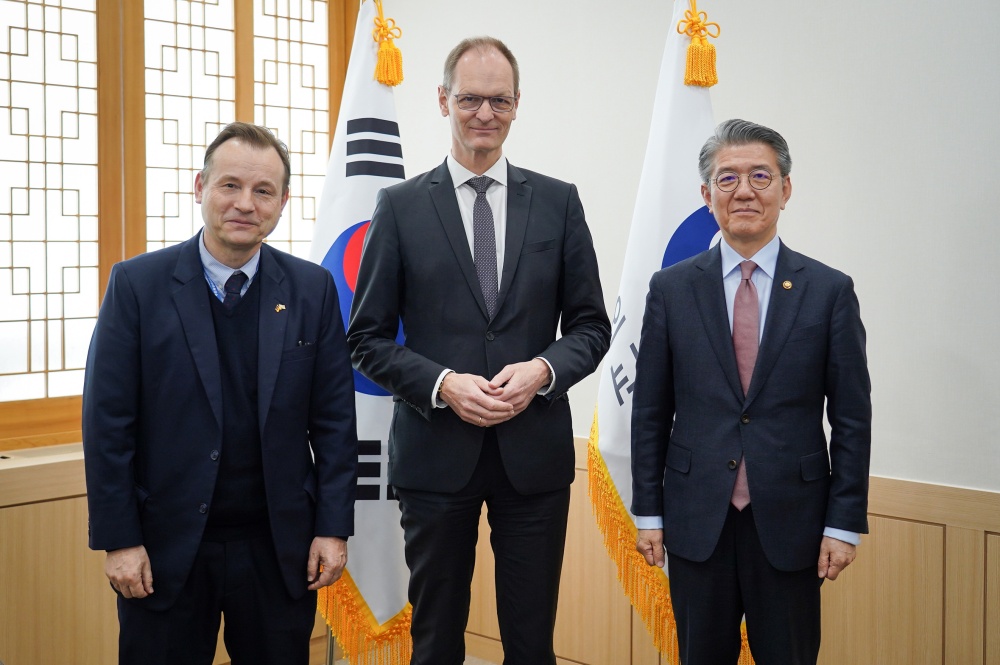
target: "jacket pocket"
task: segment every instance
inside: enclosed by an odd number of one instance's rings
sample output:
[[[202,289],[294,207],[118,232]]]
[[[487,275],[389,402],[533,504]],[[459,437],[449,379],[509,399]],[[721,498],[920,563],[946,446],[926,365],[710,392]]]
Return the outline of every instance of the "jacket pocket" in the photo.
[[[667,467],[686,474],[690,471],[691,461],[692,454],[690,450],[674,444],[668,444],[666,459],[665,463]]]
[[[800,458],[800,465],[801,475],[803,480],[809,482],[821,479],[830,476],[830,467],[828,455],[826,450],[822,450],[817,452]]]
[[[527,244],[522,247],[521,255],[524,255],[536,252],[552,249],[555,245],[555,239],[551,239]]]
[[[812,338],[822,334],[825,323],[820,322],[792,329],[785,343],[790,343],[800,340]]]

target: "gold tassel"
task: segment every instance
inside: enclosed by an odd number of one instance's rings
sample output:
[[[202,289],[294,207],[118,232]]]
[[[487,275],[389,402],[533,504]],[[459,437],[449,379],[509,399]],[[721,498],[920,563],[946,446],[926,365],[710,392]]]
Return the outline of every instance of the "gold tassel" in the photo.
[[[375,18],[375,28],[372,33],[374,39],[379,45],[375,75],[376,80],[383,84],[391,86],[399,85],[403,81],[402,58],[401,51],[395,45],[393,40],[401,37],[401,29],[395,25],[394,18],[384,19],[382,0],[374,0],[379,15]]]
[[[716,68],[716,48],[708,41],[707,37],[717,38],[722,31],[717,23],[707,22],[707,13],[697,11],[696,0],[690,0],[690,9],[685,11],[685,19],[680,22],[677,27],[678,34],[687,34],[691,39],[687,51],[685,77],[684,84],[705,87],[710,87],[718,83]]]
[[[617,575],[625,593],[653,639],[653,643],[669,664],[680,665],[676,625],[665,571],[655,566],[649,566],[635,548],[637,533],[632,517],[622,502],[598,446],[599,431],[596,409],[588,445],[588,490],[596,519],[609,555],[616,565]],[[753,665],[744,624],[741,628],[742,644],[739,665]]]
[[[412,652],[412,643],[410,632],[412,609],[408,603],[396,616],[380,626],[361,595],[349,573],[345,569],[341,578],[334,585],[320,589],[318,593],[318,608],[341,649],[352,665],[408,665]]]

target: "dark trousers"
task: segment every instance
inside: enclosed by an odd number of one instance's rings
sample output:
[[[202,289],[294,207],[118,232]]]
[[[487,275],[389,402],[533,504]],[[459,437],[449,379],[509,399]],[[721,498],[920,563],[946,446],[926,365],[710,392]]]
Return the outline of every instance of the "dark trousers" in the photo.
[[[411,665],[462,665],[465,658],[464,632],[467,625],[481,506],[486,502],[491,533],[490,539],[496,562],[496,589],[499,625],[504,652],[504,665],[556,665],[552,641],[569,506],[569,488],[532,495],[519,495],[510,484],[501,461],[495,431],[487,430],[480,460],[469,484],[456,494],[446,494],[397,488],[405,540],[405,555],[410,574],[408,593],[413,609],[411,632],[414,648]]]
[[[757,665],[815,665],[820,647],[820,584],[816,566],[793,572],[779,571],[769,563],[760,545],[751,505],[740,512],[731,506],[717,547],[709,559],[703,562],[694,562],[674,556],[668,558],[669,585],[677,627],[681,664],[686,665],[724,665],[737,663],[741,645],[740,624],[745,613],[750,650]]]
[[[299,600],[293,600],[285,587],[270,536],[222,543],[203,542],[200,546],[191,573],[176,603],[166,611],[148,611],[139,603],[118,597],[118,609],[120,625],[119,665],[210,665],[215,656],[221,615],[225,616],[224,642],[234,665],[308,665],[310,637],[316,614],[316,593],[311,591]]]

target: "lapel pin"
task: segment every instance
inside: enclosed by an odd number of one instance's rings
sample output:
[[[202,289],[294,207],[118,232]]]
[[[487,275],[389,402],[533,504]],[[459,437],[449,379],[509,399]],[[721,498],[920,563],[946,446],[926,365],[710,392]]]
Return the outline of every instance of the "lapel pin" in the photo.
[[[791,290],[793,285],[792,286],[792,281],[787,280],[783,281],[782,286],[785,290]]]
[[[277,304],[275,307],[275,313],[279,313],[287,308],[284,304]],[[790,288],[790,284],[789,286],[786,286],[786,288]]]

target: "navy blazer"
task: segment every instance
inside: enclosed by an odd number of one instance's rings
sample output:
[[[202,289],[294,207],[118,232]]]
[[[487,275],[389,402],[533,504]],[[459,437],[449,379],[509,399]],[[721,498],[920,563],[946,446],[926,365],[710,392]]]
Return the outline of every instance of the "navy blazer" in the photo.
[[[535,493],[567,487],[575,476],[572,422],[566,390],[594,371],[608,348],[610,332],[593,244],[576,186],[508,165],[507,212],[504,261],[495,315],[489,318],[446,161],[434,170],[381,191],[365,241],[349,328],[349,340],[356,368],[396,397],[390,433],[390,483],[397,487],[451,493],[463,488],[473,473],[481,448],[485,429],[463,421],[449,408],[432,408],[432,389],[444,368],[491,378],[506,365],[542,356],[553,366],[556,380],[552,394],[536,397],[520,415],[495,427],[505,470],[513,486],[521,493]],[[406,335],[403,346],[395,342],[400,318]]]
[[[200,234],[182,244],[136,257],[114,266],[90,346],[83,395],[83,438],[90,519],[90,547],[101,551],[144,545],[150,558],[156,593],[140,601],[152,610],[170,607],[186,580],[200,542],[211,505],[222,449],[222,382],[209,293],[199,253]],[[336,289],[328,270],[264,245],[257,275],[260,291],[258,378],[258,406],[266,500],[274,544],[288,590],[295,599],[305,594],[308,549],[314,536],[352,536],[357,458],[353,379]]]
[[[693,561],[705,561],[714,551],[726,517],[739,459],[744,455],[755,522],[763,549],[772,566],[785,571],[800,570],[816,563],[825,526],[867,534],[867,498],[871,435],[871,406],[864,331],[852,280],[846,275],[780,245],[761,345],[747,396],[742,392],[728,320],[719,246],[658,272],[651,279],[642,329],[632,410],[633,514],[664,516],[664,540],[668,553]],[[824,406],[832,430],[828,445],[823,422]]]

